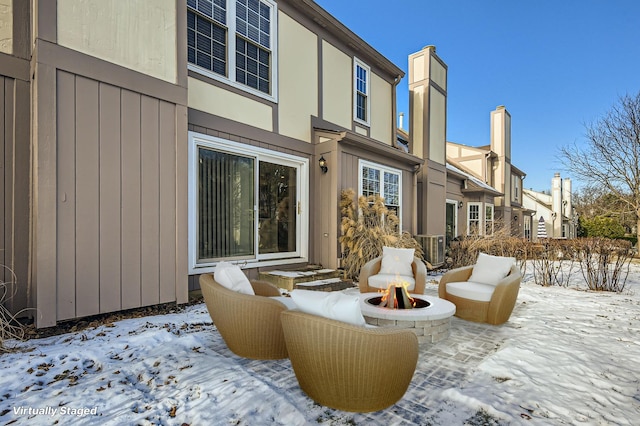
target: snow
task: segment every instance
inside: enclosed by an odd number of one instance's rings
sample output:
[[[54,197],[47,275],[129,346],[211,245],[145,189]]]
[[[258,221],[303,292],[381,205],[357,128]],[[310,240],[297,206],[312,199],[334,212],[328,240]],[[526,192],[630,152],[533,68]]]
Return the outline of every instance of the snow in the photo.
[[[570,287],[542,287],[535,284],[530,273],[525,274],[515,310],[507,323],[499,327],[453,319],[450,338],[435,345],[422,345],[417,369],[407,393],[395,405],[375,413],[347,413],[315,404],[300,389],[288,360],[263,361],[242,359],[231,353],[212,324],[204,304],[191,306],[176,314],[129,319],[70,334],[23,342],[9,341],[7,346],[17,346],[18,351],[0,355],[0,423],[16,425],[82,424],[109,425],[135,424],[146,425],[312,425],[374,424],[387,425],[422,424],[445,425],[483,424],[572,425],[633,425],[640,414],[640,295],[640,265],[632,264],[626,291],[622,294],[585,291],[580,272],[573,274]],[[436,285],[430,283],[426,294],[438,294]]]

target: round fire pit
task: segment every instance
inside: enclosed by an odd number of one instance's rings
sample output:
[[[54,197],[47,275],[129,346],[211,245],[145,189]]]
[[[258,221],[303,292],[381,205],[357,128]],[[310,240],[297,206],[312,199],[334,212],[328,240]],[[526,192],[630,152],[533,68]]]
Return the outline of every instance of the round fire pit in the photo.
[[[412,330],[418,338],[419,343],[436,343],[448,337],[451,317],[455,312],[455,305],[449,301],[428,295],[411,295],[421,307],[421,309],[394,309],[378,306],[381,300],[380,293],[360,293],[360,305],[363,316],[368,324],[380,327],[392,327]]]
[[[420,298],[413,298],[415,305],[413,309],[427,308],[432,304],[428,301]],[[378,297],[373,297],[366,299],[366,303],[367,303],[374,306],[378,306],[381,304],[382,300],[382,296],[376,296]],[[390,308],[384,307],[387,309],[393,309],[395,308]],[[412,309],[410,308],[403,308],[406,309]]]

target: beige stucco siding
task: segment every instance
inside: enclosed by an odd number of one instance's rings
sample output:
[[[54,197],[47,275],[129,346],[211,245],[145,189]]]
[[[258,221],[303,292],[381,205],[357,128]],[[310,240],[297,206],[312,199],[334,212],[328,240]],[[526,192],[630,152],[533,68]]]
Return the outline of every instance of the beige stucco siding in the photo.
[[[177,81],[177,59],[176,4],[175,0],[59,0],[57,4],[58,20],[57,32],[59,44],[66,47],[88,54],[172,83]]]
[[[371,119],[370,136],[375,139],[391,145],[393,112],[392,107],[392,89],[390,84],[375,74],[371,72]]]
[[[324,40],[322,46],[322,51],[323,105],[322,118],[333,123],[350,129],[352,126],[352,115],[353,111],[352,96],[353,89],[352,84],[353,75],[352,68],[352,58],[351,58]]]
[[[414,137],[413,144],[413,154],[423,159],[424,153],[424,141],[421,139],[424,131],[424,106],[425,86],[415,86],[411,93],[414,113],[411,119],[412,123],[411,124]]]
[[[445,68],[436,60],[432,60],[430,63],[431,67],[430,71],[431,73],[431,79],[442,88],[446,89],[447,80],[447,73]]]
[[[310,116],[318,116],[318,69],[317,36],[292,19],[287,15],[281,12],[278,19],[279,29],[279,81],[284,83],[279,85],[279,132],[284,135],[309,142],[313,139],[311,133]]]
[[[0,52],[11,54],[13,49],[13,19],[12,0],[0,0]]]
[[[188,106],[214,115],[219,116],[243,123],[269,131],[273,131],[272,108],[264,104],[234,93],[216,86],[211,85],[194,78],[188,78]]]
[[[432,90],[430,100],[430,120],[431,124],[430,129],[430,137],[429,158],[434,161],[440,164],[445,164],[445,131],[446,99],[444,95],[436,90]]]

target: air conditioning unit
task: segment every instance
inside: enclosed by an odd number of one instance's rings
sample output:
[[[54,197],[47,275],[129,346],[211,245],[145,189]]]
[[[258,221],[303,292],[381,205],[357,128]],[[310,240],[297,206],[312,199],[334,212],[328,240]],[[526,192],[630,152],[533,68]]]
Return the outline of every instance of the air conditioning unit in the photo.
[[[438,267],[444,264],[445,260],[445,237],[442,235],[416,235],[414,237],[421,246],[424,253],[424,259],[430,263],[434,267]]]

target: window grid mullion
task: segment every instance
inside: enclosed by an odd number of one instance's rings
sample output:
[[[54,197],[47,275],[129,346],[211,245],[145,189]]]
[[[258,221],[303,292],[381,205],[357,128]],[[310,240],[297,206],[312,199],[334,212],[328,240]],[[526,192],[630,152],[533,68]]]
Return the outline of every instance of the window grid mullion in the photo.
[[[230,30],[227,31],[228,59],[228,78],[232,81],[236,82],[236,37],[237,33],[236,24],[236,0],[229,0],[227,3],[227,20]]]

